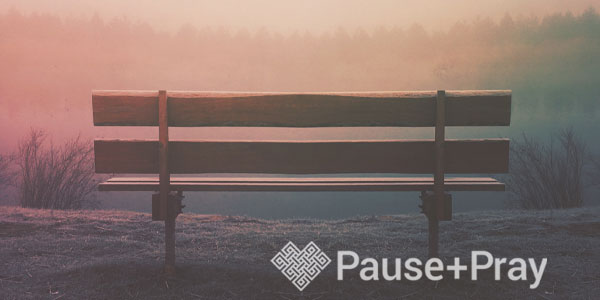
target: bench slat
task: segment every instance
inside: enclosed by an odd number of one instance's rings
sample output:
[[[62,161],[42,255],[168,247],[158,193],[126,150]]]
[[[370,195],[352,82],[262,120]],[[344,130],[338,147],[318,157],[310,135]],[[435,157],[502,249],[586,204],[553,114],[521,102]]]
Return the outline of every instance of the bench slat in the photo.
[[[241,93],[219,92],[168,92],[168,113],[169,126],[184,127],[212,126],[320,127],[376,126],[430,127],[435,125],[435,91],[419,91],[415,92],[321,93]],[[511,104],[511,91],[499,90],[481,91],[446,91],[446,126],[510,126]],[[92,98],[94,125],[99,126],[158,126],[158,92],[146,91],[92,91]]]
[[[428,182],[432,180],[430,177],[303,177],[216,177],[212,177],[197,176],[193,177],[171,177],[171,183],[199,182],[236,182],[241,183],[245,182],[254,183],[258,182],[263,183],[283,183],[296,182],[309,183],[313,182],[318,183],[322,183],[329,182],[336,183],[354,182],[358,183],[381,182],[395,182],[400,180],[403,182]],[[155,177],[113,177],[105,181],[109,183],[144,182],[155,182],[159,179]],[[448,177],[445,182],[457,183],[462,182],[497,182],[496,179],[489,177]]]
[[[254,177],[246,178],[234,177],[206,178],[202,177],[190,178],[176,178],[171,178],[170,189],[174,191],[427,191],[433,189],[433,178],[427,177],[410,178],[406,177],[350,178],[309,178],[303,177],[289,178],[260,178]],[[113,178],[99,185],[99,190],[104,191],[157,191],[159,186],[158,177],[122,177],[120,178]],[[503,191],[505,188],[504,184],[492,178],[486,177],[475,177],[473,178],[446,178],[445,187],[447,191]]]
[[[433,155],[434,149],[434,140],[391,140],[379,141],[346,140],[342,141],[169,141],[169,171],[174,174],[215,173],[254,173],[299,174],[355,173],[411,173],[418,174],[433,173],[434,167]],[[446,155],[445,173],[506,173],[508,169],[509,139],[478,139],[476,140],[447,140],[445,146]],[[95,140],[95,161],[97,173],[158,173],[158,142],[150,140]]]

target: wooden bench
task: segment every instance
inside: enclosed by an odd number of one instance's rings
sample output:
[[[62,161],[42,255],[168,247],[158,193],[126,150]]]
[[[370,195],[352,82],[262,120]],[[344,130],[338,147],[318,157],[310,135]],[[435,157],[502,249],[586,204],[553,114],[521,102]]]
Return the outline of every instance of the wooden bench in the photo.
[[[95,139],[94,147],[96,173],[159,174],[159,178],[135,177],[112,178],[98,186],[100,191],[158,191],[153,197],[153,220],[165,220],[165,271],[173,273],[175,264],[175,218],[181,210],[182,191],[421,191],[422,207],[429,220],[429,256],[438,256],[438,220],[451,220],[451,200],[448,191],[504,191],[504,184],[490,177],[467,177],[445,178],[445,174],[484,174],[508,172],[509,139],[446,140],[445,126],[510,126],[511,91],[447,91],[336,93],[233,93],[211,92],[168,92],[162,91],[92,91],[94,125],[99,126],[158,126],[158,140]],[[379,140],[283,141],[255,140],[221,141],[208,140],[186,141],[169,140],[168,127],[198,127],[202,126],[282,127],[435,127],[435,138],[427,140]],[[295,177],[192,177],[170,178],[170,174],[194,174],[198,173],[303,174]],[[367,173],[434,174],[429,177],[370,177]],[[358,173],[360,177],[306,177],[306,174],[343,174]]]

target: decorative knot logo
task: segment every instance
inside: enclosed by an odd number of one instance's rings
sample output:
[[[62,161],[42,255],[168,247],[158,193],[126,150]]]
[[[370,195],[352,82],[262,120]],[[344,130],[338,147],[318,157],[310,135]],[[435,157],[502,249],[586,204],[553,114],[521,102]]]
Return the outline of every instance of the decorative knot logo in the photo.
[[[273,257],[271,261],[277,269],[281,271],[288,280],[290,280],[301,292],[332,260],[312,241],[301,250],[292,242],[290,241]]]

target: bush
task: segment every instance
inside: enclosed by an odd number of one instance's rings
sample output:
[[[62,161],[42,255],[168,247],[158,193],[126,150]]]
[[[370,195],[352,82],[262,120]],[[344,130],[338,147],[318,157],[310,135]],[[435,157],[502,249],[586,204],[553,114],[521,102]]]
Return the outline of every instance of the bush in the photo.
[[[0,196],[4,196],[6,188],[10,186],[11,180],[13,177],[11,173],[11,168],[13,159],[13,155],[1,155],[0,153]]]
[[[21,207],[64,209],[78,209],[95,206],[94,195],[98,181],[94,179],[93,150],[91,143],[84,142],[78,137],[66,142],[61,147],[55,147],[51,142],[48,146],[46,141],[47,135],[41,130],[31,130],[28,136],[20,142],[15,158],[17,169],[17,188]]]
[[[600,186],[600,156],[591,156],[590,159],[591,163],[590,164],[590,173],[589,171],[590,179],[590,186]]]
[[[0,186],[3,186],[8,184],[10,178],[9,171],[10,164],[11,160],[11,156],[9,155],[1,155],[0,153]]]
[[[546,209],[580,207],[583,203],[583,187],[582,176],[585,156],[585,145],[577,138],[572,129],[567,129],[551,137],[549,144],[545,144],[536,139],[523,135],[521,139],[512,142],[511,150],[510,174],[507,184],[508,190],[512,192],[518,205],[526,209]]]

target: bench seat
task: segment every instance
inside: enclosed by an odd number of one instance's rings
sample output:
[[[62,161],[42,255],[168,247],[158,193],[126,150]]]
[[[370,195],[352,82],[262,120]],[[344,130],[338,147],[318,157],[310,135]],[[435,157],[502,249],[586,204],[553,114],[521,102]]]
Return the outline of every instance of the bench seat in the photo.
[[[429,191],[433,190],[433,177],[294,177],[171,177],[170,187],[171,191]],[[445,179],[445,190],[450,191],[505,191],[505,184],[491,177],[450,177]],[[99,184],[99,190],[104,191],[159,191],[159,179],[155,177],[116,177]]]

